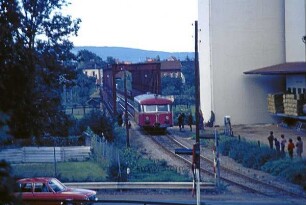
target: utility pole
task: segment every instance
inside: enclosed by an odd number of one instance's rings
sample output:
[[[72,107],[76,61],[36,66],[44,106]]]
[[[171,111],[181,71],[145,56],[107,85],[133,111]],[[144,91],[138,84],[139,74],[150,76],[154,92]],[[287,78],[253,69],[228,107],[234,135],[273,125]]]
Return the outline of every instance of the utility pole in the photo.
[[[199,143],[200,141],[199,125],[200,121],[199,117],[200,109],[200,81],[199,70],[198,51],[198,23],[199,22],[195,21],[195,61],[195,100],[195,105],[196,127],[196,143]]]
[[[200,134],[199,130],[200,116],[200,80],[199,71],[198,52],[198,23],[199,22],[195,21],[195,102],[196,106],[195,110],[196,114],[195,113],[196,119],[196,145],[195,147],[198,152],[198,156],[200,156]],[[201,204],[200,203],[200,157],[196,157],[195,162],[195,170],[196,180],[197,184],[196,185],[197,205]]]
[[[199,84],[200,80],[199,73],[198,52],[198,25],[196,20],[195,22],[195,91],[196,111],[195,115],[196,119],[196,142],[193,146],[193,149],[175,149],[175,154],[190,155],[192,155],[192,161],[193,183],[193,187],[196,191],[197,203],[197,205],[200,205],[200,191],[201,193],[200,186],[200,144],[199,127],[200,99],[200,93]]]

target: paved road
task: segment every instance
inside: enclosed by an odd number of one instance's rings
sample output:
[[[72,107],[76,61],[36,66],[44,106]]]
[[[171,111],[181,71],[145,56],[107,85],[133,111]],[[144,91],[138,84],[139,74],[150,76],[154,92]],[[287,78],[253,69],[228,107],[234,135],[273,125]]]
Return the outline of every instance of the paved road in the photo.
[[[196,204],[196,199],[189,190],[185,191],[182,190],[178,191],[145,191],[144,192],[138,191],[113,191],[99,192],[98,197],[102,200],[122,200],[150,202],[162,202],[159,204],[165,204],[165,202],[169,202],[173,205],[178,204]],[[247,195],[233,193],[231,194],[228,193],[224,194],[209,194],[201,193],[201,204],[210,205],[288,205],[286,204],[304,205],[306,204],[304,201],[295,199],[271,198],[258,196],[258,195],[247,194]],[[97,203],[96,204],[121,205],[142,204],[146,203]],[[153,203],[156,205],[159,203]],[[148,205],[151,203],[147,203]]]

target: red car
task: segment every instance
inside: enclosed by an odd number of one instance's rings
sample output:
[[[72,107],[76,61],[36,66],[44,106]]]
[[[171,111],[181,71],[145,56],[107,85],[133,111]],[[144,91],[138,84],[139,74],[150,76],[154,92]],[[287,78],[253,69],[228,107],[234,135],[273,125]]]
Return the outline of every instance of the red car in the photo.
[[[40,177],[42,178],[28,178],[17,180],[17,184],[19,191],[16,195],[19,195],[26,204],[76,204],[72,202],[74,201],[78,204],[84,204],[84,201],[93,202],[97,200],[95,191],[84,189],[79,189],[69,188],[64,185],[58,180],[55,178]]]

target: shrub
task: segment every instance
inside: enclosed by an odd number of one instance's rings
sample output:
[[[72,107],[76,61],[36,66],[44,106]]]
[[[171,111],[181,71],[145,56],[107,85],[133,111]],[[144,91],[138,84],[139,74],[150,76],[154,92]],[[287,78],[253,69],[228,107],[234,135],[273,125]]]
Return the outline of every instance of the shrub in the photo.
[[[126,180],[125,177],[129,177],[129,181],[191,181],[186,174],[181,172],[184,171],[179,168],[169,166],[165,160],[155,160],[144,158],[138,151],[131,149],[125,149],[121,154],[120,165],[120,169],[125,173],[121,173],[121,180]],[[118,163],[112,166],[109,173],[112,176],[114,180],[120,180],[116,177],[119,175],[118,170],[119,170]],[[126,170],[128,166],[131,172],[130,177],[126,175]]]
[[[228,137],[224,139],[219,143],[219,150],[221,154],[225,156],[229,156],[229,152],[230,152],[232,145],[233,147],[234,139],[232,138],[228,138]]]
[[[290,181],[296,184],[301,185],[306,191],[306,160],[298,159],[292,160],[288,158],[284,159],[283,159],[272,161],[267,162],[263,167],[262,165],[262,170],[272,174],[276,176],[281,176]]]
[[[240,163],[244,164],[242,165],[249,168],[260,169],[262,165],[263,165],[268,161],[280,158],[280,157],[275,150],[271,150],[269,147],[265,146],[260,147],[256,144],[258,143],[250,142],[246,141],[245,139],[239,140],[235,138],[224,136],[220,139],[219,146],[219,152],[223,155],[228,156],[232,158],[239,163]]]
[[[276,176],[281,176],[290,181],[297,184],[302,185],[306,191],[306,160],[297,159],[293,160],[286,158],[282,154],[278,153],[274,150],[267,146],[263,146],[259,147],[257,143],[251,142],[244,140],[239,140],[235,138],[224,136],[223,135],[219,142],[219,151],[222,155],[231,157],[232,158],[239,163],[242,163],[242,165],[249,168],[260,169]]]

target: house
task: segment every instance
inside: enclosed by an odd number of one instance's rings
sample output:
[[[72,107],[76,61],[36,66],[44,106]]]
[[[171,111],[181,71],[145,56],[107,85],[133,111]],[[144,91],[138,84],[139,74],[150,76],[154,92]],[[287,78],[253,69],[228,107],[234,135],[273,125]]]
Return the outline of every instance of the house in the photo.
[[[96,78],[96,85],[99,86],[102,84],[103,75],[103,71],[102,67],[98,65],[94,62],[87,62],[86,64],[82,64],[79,68],[80,69],[82,69],[83,73],[89,77],[93,77]]]

